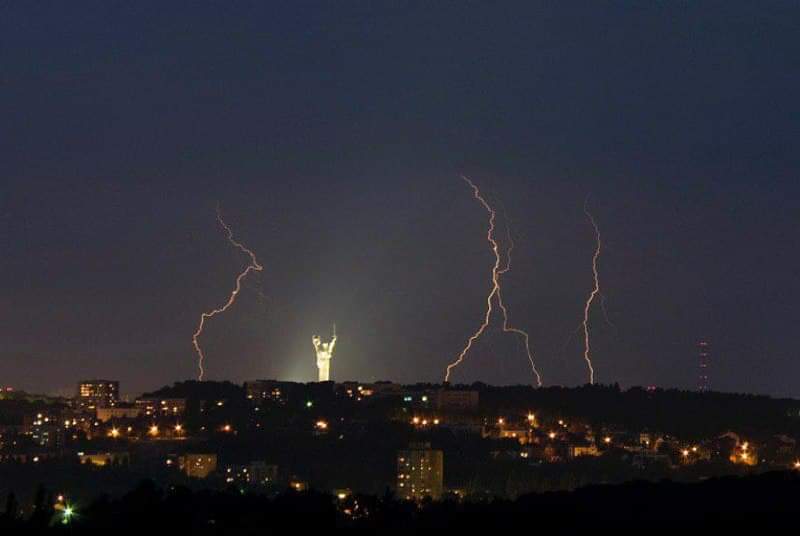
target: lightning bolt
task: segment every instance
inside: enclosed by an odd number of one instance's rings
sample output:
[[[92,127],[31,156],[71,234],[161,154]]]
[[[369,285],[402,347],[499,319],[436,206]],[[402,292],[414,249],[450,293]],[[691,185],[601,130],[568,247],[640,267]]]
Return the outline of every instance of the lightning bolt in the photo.
[[[535,365],[533,354],[530,348],[529,334],[521,329],[517,328],[510,324],[509,315],[507,308],[503,300],[498,278],[496,295],[498,304],[503,314],[503,324],[502,328],[504,332],[516,334],[522,338],[527,357],[530,363],[531,369],[537,380],[537,384],[540,388],[542,385],[541,377]],[[499,277],[509,272],[511,267],[511,255],[515,245],[509,228],[507,234],[509,245],[507,252],[507,260],[505,268],[496,272]]]
[[[611,321],[606,308],[605,301],[605,296],[601,293],[596,294],[600,297],[601,310],[603,314],[604,319],[608,326],[616,330],[616,325]],[[569,334],[564,343],[561,349],[561,354],[563,354],[567,349],[575,336],[579,334],[583,329],[583,323],[581,322],[574,331]]]
[[[616,330],[616,326],[610,319],[606,305],[606,298],[603,293],[599,293],[601,309],[605,322],[612,328]]]
[[[524,331],[511,325],[507,308],[503,300],[500,281],[500,277],[510,271],[511,261],[511,253],[514,247],[513,239],[511,240],[506,254],[507,258],[505,267],[503,267],[498,243],[494,236],[496,224],[496,212],[481,194],[479,188],[466,176],[461,177],[472,189],[474,198],[481,203],[489,215],[487,234],[487,239],[496,258],[492,269],[492,288],[486,299],[487,306],[483,321],[477,331],[470,336],[466,345],[455,361],[447,366],[444,382],[448,382],[452,370],[463,361],[475,342],[480,338],[489,326],[493,310],[493,303],[495,299],[503,317],[502,331],[506,333],[512,333],[520,336],[524,343],[525,350],[538,386],[542,385],[541,377],[535,365],[529,342],[529,335]]]
[[[203,364],[205,356],[199,343],[199,338],[203,331],[206,320],[211,318],[226,311],[235,303],[236,299],[242,288],[242,280],[250,273],[254,271],[263,271],[263,266],[259,264],[254,253],[241,243],[234,239],[233,231],[224,221],[219,207],[217,207],[217,220],[224,230],[228,241],[235,247],[250,257],[250,262],[246,268],[238,275],[235,281],[235,286],[230,295],[226,303],[222,306],[201,314],[200,320],[197,329],[193,335],[192,340],[193,345],[198,356],[198,381],[202,381],[204,374]]]
[[[590,336],[589,325],[589,315],[592,304],[596,297],[600,294],[602,307],[604,299],[600,289],[600,283],[598,269],[598,260],[600,256],[602,245],[600,232],[597,224],[594,218],[588,209],[588,197],[584,206],[584,211],[592,226],[595,234],[596,246],[592,259],[592,268],[594,285],[590,293],[587,298],[584,309],[584,316],[582,325],[584,336],[584,360],[586,361],[589,371],[589,383],[594,385],[594,370],[591,358]]]

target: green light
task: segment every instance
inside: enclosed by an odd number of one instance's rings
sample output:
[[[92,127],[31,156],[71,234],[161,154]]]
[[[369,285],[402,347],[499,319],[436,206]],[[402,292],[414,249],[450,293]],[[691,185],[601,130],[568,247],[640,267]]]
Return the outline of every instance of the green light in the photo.
[[[313,402],[311,401],[307,401],[306,403],[306,407],[309,408],[311,408],[313,406]]]
[[[71,519],[74,515],[74,511],[72,507],[68,506],[64,508],[62,516],[62,523],[65,524],[69,523]]]

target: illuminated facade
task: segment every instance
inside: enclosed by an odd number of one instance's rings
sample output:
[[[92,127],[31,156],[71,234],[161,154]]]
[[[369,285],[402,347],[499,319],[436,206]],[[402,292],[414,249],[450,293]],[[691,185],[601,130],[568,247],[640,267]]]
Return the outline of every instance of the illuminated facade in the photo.
[[[185,398],[168,398],[164,399],[158,398],[140,398],[135,401],[135,406],[140,409],[140,412],[147,416],[176,416],[185,414],[187,402]]]
[[[532,442],[533,438],[533,434],[530,428],[501,427],[497,431],[497,437],[500,439],[512,439],[516,441],[521,445],[526,445]]]
[[[575,458],[583,456],[599,456],[600,452],[595,444],[591,443],[583,444],[578,443],[574,444],[570,444],[568,447],[568,454],[570,458]]]
[[[426,497],[437,499],[441,498],[443,490],[443,451],[431,449],[429,443],[412,443],[409,448],[398,452],[397,459],[397,495],[401,498],[407,500],[420,500]]]
[[[203,453],[205,454],[187,454],[179,457],[178,461],[181,471],[189,477],[194,478],[206,478],[217,469],[217,454]]]
[[[118,404],[115,406],[100,406],[96,408],[96,416],[98,421],[102,422],[106,422],[117,419],[133,419],[139,417],[142,412],[141,408],[130,404],[122,405]]]
[[[329,343],[324,343],[319,336],[315,335],[312,338],[312,342],[314,346],[316,354],[316,362],[318,370],[318,382],[325,382],[330,381],[330,362],[332,358],[337,338],[334,327],[332,338]]]
[[[96,379],[98,380],[86,380],[79,383],[77,401],[79,406],[83,409],[94,409],[101,407],[115,406],[119,400],[119,381],[105,380]]]
[[[130,456],[128,452],[100,452],[96,453],[78,453],[81,464],[87,464],[99,467],[111,466],[128,465],[130,464]]]
[[[44,423],[38,420],[32,427],[29,435],[33,443],[37,446],[52,450],[60,449],[63,445],[65,436],[63,428],[55,423]]]

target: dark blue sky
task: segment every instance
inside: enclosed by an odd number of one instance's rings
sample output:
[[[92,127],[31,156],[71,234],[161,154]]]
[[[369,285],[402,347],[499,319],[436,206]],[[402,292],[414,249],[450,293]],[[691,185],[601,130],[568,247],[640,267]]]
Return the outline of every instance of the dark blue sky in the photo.
[[[105,376],[122,379],[124,391],[140,391],[196,375],[191,337],[200,313],[223,302],[247,259],[228,246],[213,214],[218,201],[238,237],[255,250],[264,267],[228,315],[211,320],[203,340],[209,378],[237,380],[266,376],[310,381],[316,372],[310,337],[336,321],[340,337],[333,368],[336,379],[437,381],[481,320],[493,260],[485,242],[486,215],[459,178],[464,172],[505,205],[518,243],[512,272],[505,277],[505,296],[515,324],[529,330],[545,384],[577,384],[587,380],[579,340],[561,348],[582,317],[582,301],[591,286],[592,233],[581,211],[586,194],[608,245],[599,266],[613,329],[593,314],[597,381],[695,387],[698,337],[713,342],[713,388],[799,396],[800,356],[797,351],[800,169],[800,54],[796,45],[800,6],[793,2],[346,2],[128,3],[106,2],[6,3],[0,8],[0,383],[33,390],[64,391],[82,377]],[[453,377],[454,381],[531,382],[526,360],[515,340],[492,330]]]

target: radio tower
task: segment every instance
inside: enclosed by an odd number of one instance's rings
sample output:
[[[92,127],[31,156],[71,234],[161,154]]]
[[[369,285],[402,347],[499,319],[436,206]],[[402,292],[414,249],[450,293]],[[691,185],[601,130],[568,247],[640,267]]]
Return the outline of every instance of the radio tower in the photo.
[[[705,392],[709,391],[709,379],[708,374],[710,355],[710,344],[705,340],[700,340],[698,344],[699,356],[699,365],[698,388],[698,392]]]

